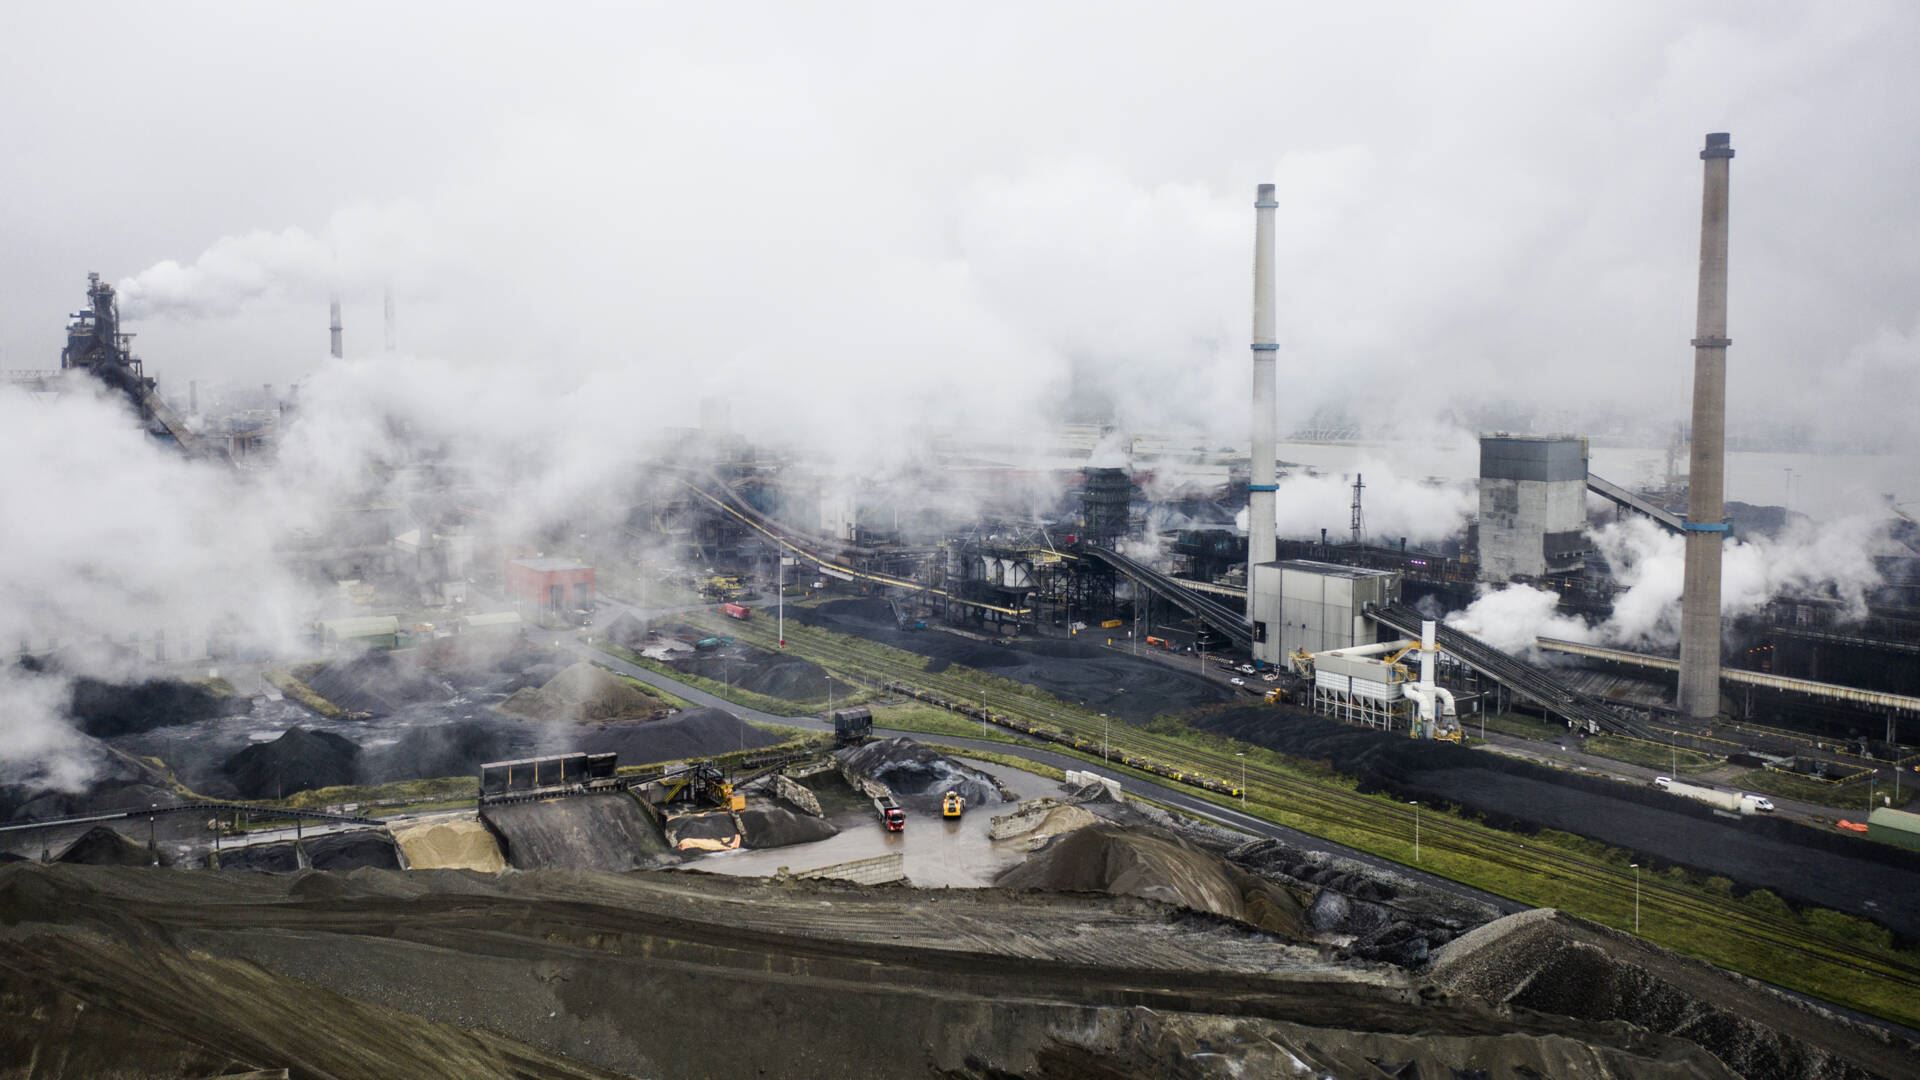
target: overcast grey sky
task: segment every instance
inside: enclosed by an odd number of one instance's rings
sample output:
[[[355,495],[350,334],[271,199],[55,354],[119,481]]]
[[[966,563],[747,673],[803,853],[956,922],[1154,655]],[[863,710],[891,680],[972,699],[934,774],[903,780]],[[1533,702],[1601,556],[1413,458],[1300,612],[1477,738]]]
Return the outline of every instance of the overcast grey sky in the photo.
[[[1283,431],[1329,400],[1413,417],[1478,397],[1529,402],[1550,428],[1608,409],[1664,419],[1682,412],[1690,377],[1702,133],[1728,129],[1734,141],[1730,400],[1736,430],[1756,419],[1815,419],[1835,430],[1895,429],[1908,447],[1920,353],[1920,74],[1920,5],[1853,3],[776,5],[87,4],[10,8],[0,38],[0,236],[0,366],[50,367],[90,269],[122,281],[168,259],[188,268],[141,277],[140,350],[165,381],[214,376],[284,384],[324,359],[327,290],[346,295],[350,353],[377,350],[383,284],[398,294],[402,346],[459,370],[537,372],[557,386],[632,396],[658,418],[729,386],[738,420],[829,432],[875,414],[951,421],[1043,413],[1076,374],[1141,426],[1210,417],[1222,433],[1244,431],[1252,187],[1278,183]],[[1433,403],[1389,391],[1422,383]]]

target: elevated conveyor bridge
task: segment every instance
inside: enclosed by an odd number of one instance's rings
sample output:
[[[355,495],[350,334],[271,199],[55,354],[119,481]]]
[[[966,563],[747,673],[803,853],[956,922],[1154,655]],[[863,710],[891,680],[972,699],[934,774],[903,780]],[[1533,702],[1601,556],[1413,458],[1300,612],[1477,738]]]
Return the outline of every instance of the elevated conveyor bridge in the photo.
[[[1239,649],[1251,652],[1253,644],[1252,632],[1243,612],[1220,602],[1191,587],[1196,584],[1171,577],[1112,550],[1086,544],[1080,550],[1084,555],[1107,565],[1229,639]]]
[[[1587,479],[1588,490],[1603,497],[1619,506],[1647,517],[1668,530],[1677,533],[1685,533],[1685,522],[1681,517],[1659,506],[1623,487],[1589,472]]]

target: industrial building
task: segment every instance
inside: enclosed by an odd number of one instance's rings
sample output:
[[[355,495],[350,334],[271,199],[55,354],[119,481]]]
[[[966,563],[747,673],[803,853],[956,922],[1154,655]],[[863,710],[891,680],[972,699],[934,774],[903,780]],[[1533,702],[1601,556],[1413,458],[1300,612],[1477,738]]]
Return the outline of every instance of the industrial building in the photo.
[[[595,567],[570,559],[543,557],[509,559],[506,565],[504,577],[507,594],[517,602],[530,621],[553,624],[565,624],[571,612],[591,609],[596,595]]]
[[[1400,576],[1395,572],[1306,560],[1264,562],[1254,567],[1252,615],[1255,659],[1266,665],[1284,667],[1295,652],[1317,653],[1375,643],[1377,633],[1365,610],[1370,606],[1386,607],[1400,600]]]
[[[1491,583],[1579,573],[1592,547],[1585,534],[1589,452],[1586,439],[1566,436],[1516,436],[1498,432],[1480,439],[1478,545],[1481,580]]]

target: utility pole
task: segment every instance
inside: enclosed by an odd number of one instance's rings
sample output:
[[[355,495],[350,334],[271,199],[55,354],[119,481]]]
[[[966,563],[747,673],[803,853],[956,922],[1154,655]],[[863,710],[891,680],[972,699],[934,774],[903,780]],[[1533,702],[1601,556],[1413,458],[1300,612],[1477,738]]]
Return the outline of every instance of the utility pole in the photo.
[[[1241,775],[1240,796],[1244,814],[1246,807],[1247,789],[1246,756],[1244,752],[1237,752],[1235,756],[1240,759]]]
[[[1414,857],[1417,864],[1421,861],[1420,850],[1420,805],[1418,801],[1410,801],[1414,809],[1415,824],[1414,837]]]

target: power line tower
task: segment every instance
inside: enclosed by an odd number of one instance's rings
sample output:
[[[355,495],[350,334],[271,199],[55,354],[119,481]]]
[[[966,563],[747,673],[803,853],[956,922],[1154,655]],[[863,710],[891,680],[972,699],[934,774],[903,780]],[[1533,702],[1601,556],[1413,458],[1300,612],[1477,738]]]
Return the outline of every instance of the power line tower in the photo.
[[[1351,505],[1351,542],[1356,547],[1364,546],[1364,532],[1362,506],[1363,479],[1360,474],[1356,474]]]

